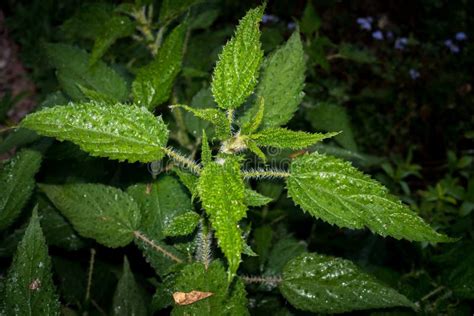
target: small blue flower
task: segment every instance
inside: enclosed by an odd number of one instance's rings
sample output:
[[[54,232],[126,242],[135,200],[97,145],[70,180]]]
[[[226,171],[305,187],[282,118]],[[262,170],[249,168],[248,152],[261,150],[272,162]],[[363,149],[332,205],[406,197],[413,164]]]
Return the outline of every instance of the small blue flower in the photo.
[[[264,14],[262,17],[262,23],[267,24],[265,23],[278,22],[279,20],[279,18],[278,17],[274,15],[270,15]]]
[[[444,45],[452,52],[450,53],[456,54],[460,52],[460,47],[458,45],[454,44],[452,40],[450,39],[448,39],[444,41]]]
[[[359,25],[361,29],[370,31],[372,28],[372,24],[373,20],[372,17],[367,17],[365,18],[357,18],[357,20],[356,20]]]
[[[457,41],[465,41],[467,39],[467,35],[463,32],[460,32],[456,33],[455,37]]]
[[[397,38],[394,45],[395,49],[402,50],[404,50],[405,49],[407,44],[408,44],[408,39],[405,37],[400,37],[402,38]]]
[[[378,30],[376,32],[375,30],[372,34],[372,37],[377,40],[382,40],[384,39],[384,35],[383,35],[382,31]]]
[[[409,71],[409,74],[413,81],[414,80],[419,79],[420,75],[419,71],[413,68],[412,67]]]
[[[296,23],[294,22],[289,22],[287,25],[288,30],[294,30],[296,27]]]

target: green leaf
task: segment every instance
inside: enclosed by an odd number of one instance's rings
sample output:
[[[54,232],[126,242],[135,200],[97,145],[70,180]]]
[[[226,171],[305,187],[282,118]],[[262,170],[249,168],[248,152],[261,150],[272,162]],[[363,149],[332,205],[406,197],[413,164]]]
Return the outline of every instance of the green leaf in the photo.
[[[182,23],[173,29],[173,30],[163,43],[153,61],[139,70],[135,79],[132,85],[132,90],[135,103],[139,105],[144,106],[151,110],[157,106],[168,100],[172,90],[173,84],[180,70],[183,56],[183,49],[187,27],[187,23]]]
[[[40,153],[34,150],[24,149],[16,154],[13,158],[6,163],[0,173],[0,230],[4,229],[14,222],[19,215],[22,209],[28,200],[35,186],[35,180],[34,178],[40,167],[42,158]]]
[[[184,12],[189,9],[193,5],[203,1],[201,0],[164,0],[161,5],[159,19],[161,23],[165,23],[177,17]]]
[[[277,275],[282,273],[285,266],[287,262],[303,253],[307,250],[307,246],[305,242],[294,238],[289,236],[285,236],[285,237],[276,242],[272,248],[268,257],[267,273],[271,275]]]
[[[204,129],[202,133],[202,137],[201,156],[202,164],[205,165],[211,162],[212,160],[212,151],[209,145],[206,133],[205,134],[205,130]]]
[[[349,116],[343,106],[337,104],[333,104],[325,102],[320,102],[315,105],[315,107],[308,111],[307,119],[316,130],[322,130],[327,132],[338,131],[343,131],[334,138],[341,146],[349,150],[354,151],[358,150],[357,144],[355,140]]]
[[[197,196],[198,192],[197,191],[198,177],[192,173],[189,172],[178,168],[173,168],[174,172],[176,173],[180,180],[182,184],[184,184],[189,191],[192,195],[192,197]]]
[[[262,121],[261,128],[277,127],[286,124],[293,116],[304,96],[303,90],[305,78],[305,64],[303,48],[299,34],[296,31],[285,44],[264,60],[261,79],[256,90],[256,95],[263,98],[265,102],[264,116]],[[258,108],[255,104],[245,114],[241,121],[248,121],[258,113]]]
[[[212,123],[215,127],[215,134],[218,139],[226,139],[230,136],[231,132],[231,127],[226,115],[221,110],[213,108],[206,108],[202,109],[190,107],[186,105],[177,104],[179,105],[173,105],[173,107],[182,108],[192,113],[197,117]]]
[[[195,138],[202,137],[202,130],[205,130],[207,135],[211,138],[214,134],[212,129],[210,127],[210,122],[196,117],[193,113],[189,112],[184,112],[184,119],[187,129]],[[193,97],[190,104],[191,107],[197,109],[212,108],[216,108],[217,106],[214,101],[211,91],[207,88],[203,88],[195,95]]]
[[[186,260],[186,256],[176,248],[162,241],[152,238],[144,237],[148,239],[146,241],[142,238],[136,238],[135,243],[142,252],[146,260],[155,270],[157,274],[161,277],[163,277],[173,272],[176,272],[181,267],[181,263]]]
[[[413,303],[393,289],[384,285],[373,277],[363,272],[350,261],[323,255],[306,253],[290,261],[286,266],[283,273],[283,280],[279,287],[282,294],[296,308],[317,313],[339,313],[367,309],[400,306],[414,307]]]
[[[170,237],[184,236],[192,233],[196,228],[199,222],[200,217],[198,213],[192,212],[186,212],[186,213],[176,216],[170,224],[165,228],[163,232],[165,236]]]
[[[349,163],[333,157],[316,153],[297,157],[291,164],[291,174],[287,181],[288,193],[295,203],[314,216],[336,226],[358,229],[367,227],[372,231],[383,236],[391,236],[398,239],[402,238],[413,241],[446,242],[454,240],[435,231],[411,210],[390,194],[387,189],[377,182],[355,168]]]
[[[49,203],[45,199],[41,198],[38,207],[41,219],[41,223],[45,237],[47,241],[48,245],[60,247],[71,251],[83,248],[86,244],[74,230],[71,224]]]
[[[126,37],[132,35],[135,29],[134,23],[127,17],[119,15],[114,15],[108,19],[100,30],[96,37],[89,62],[90,66],[91,65],[95,64],[105,53],[109,47],[113,45],[119,38]]]
[[[236,158],[226,156],[222,158],[218,158],[218,162],[212,162],[205,166],[202,170],[198,185],[198,191],[205,211],[209,214],[212,226],[216,231],[219,246],[228,260],[229,266],[229,276],[232,277],[236,272],[240,262],[241,254],[243,247],[243,240],[241,235],[241,231],[238,225],[239,221],[246,216],[247,208],[245,204],[245,187],[240,172],[240,166]]]
[[[21,122],[21,126],[31,129],[42,135],[58,138],[60,141],[67,140],[79,145],[81,149],[94,156],[107,157],[111,159],[146,162],[160,160],[164,155],[163,149],[166,145],[168,138],[168,132],[166,126],[160,117],[156,117],[144,108],[131,105],[116,104],[112,105],[94,102],[89,102],[49,108],[29,115]]]
[[[133,240],[135,232],[139,225],[141,217],[140,211],[137,204],[130,196],[119,189],[101,184],[76,184],[56,185],[40,184],[39,186],[58,209],[72,224],[75,229],[84,237],[91,238],[104,245],[113,248],[125,246]]]
[[[224,47],[214,70],[211,88],[215,99],[219,107],[226,109],[234,109],[240,106],[253,91],[257,82],[258,72],[263,55],[263,52],[261,48],[259,24],[262,18],[264,7],[262,6],[248,11],[245,17],[241,19],[234,36]]]
[[[224,269],[219,261],[214,261],[206,268],[202,263],[195,263],[187,265],[181,272],[176,279],[173,288],[173,292],[181,292],[188,293],[192,291],[210,292],[213,295],[188,305],[179,305],[175,304],[172,312],[172,316],[183,315],[236,315],[234,316],[248,315],[246,294],[244,286],[239,278],[231,288],[226,279],[226,274]]]
[[[128,261],[125,256],[124,260],[122,276],[119,280],[113,299],[112,315],[120,315],[127,316],[132,315],[139,316],[143,315],[144,316],[148,315],[145,303],[143,299],[143,294],[135,280]]]
[[[258,106],[258,110],[254,117],[247,123],[243,124],[241,131],[241,133],[245,135],[250,134],[251,134],[256,131],[261,124],[262,122],[265,108],[264,105],[264,101],[263,97],[260,97],[257,102]]]
[[[89,65],[90,56],[84,50],[65,44],[45,44],[45,50],[49,61],[57,70],[57,77],[64,91],[75,100],[83,100],[84,96],[77,85],[81,85],[87,88],[95,90],[118,101],[122,101],[127,99],[129,93],[125,80],[115,71],[104,63],[99,61],[92,66]]]
[[[321,20],[319,16],[317,14],[313,5],[311,1],[308,1],[308,2],[303,13],[302,19],[300,23],[300,27],[302,32],[308,36],[312,36],[311,35],[319,30],[321,24]]]
[[[12,265],[7,275],[5,293],[5,299],[6,315],[59,315],[60,306],[53,283],[51,272],[51,262],[45,240],[40,227],[37,211],[35,210],[30,221],[29,225],[13,259]]]
[[[105,24],[111,17],[114,9],[112,5],[108,3],[89,3],[81,6],[73,16],[65,21],[61,26],[60,29],[61,34],[68,39],[74,39],[81,38],[94,40],[101,31]]]
[[[192,211],[192,204],[188,195],[177,179],[171,176],[165,176],[149,184],[137,184],[132,186],[127,189],[127,193],[137,202],[141,210],[142,218],[140,226],[140,230],[144,232],[149,237],[159,240],[165,238],[165,229],[174,223],[178,217]]]
[[[301,131],[294,131],[283,128],[270,128],[262,131],[256,134],[251,135],[250,138],[255,141],[258,146],[268,146],[277,148],[281,148],[300,149],[305,148],[311,145],[324,139],[332,137],[339,133],[329,133],[325,134],[317,133],[309,133]]]
[[[250,189],[245,189],[245,196],[244,203],[248,206],[258,207],[261,206],[265,205],[271,202],[273,199],[269,197],[267,197],[261,194],[254,190]]]

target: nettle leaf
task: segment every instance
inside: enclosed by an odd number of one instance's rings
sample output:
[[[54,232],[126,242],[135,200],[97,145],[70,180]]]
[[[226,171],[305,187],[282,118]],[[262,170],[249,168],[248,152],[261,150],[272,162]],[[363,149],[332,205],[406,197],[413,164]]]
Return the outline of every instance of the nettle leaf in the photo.
[[[288,261],[294,258],[307,251],[307,245],[304,241],[295,239],[294,237],[289,236],[285,236],[285,237],[277,241],[272,248],[269,254],[267,263],[268,261],[266,272],[271,275],[276,275],[281,274]]]
[[[105,246],[113,248],[125,246],[131,242],[134,238],[134,233],[138,228],[141,218],[141,214],[138,206],[131,196],[116,188],[99,184],[75,184],[57,185],[39,184],[41,189],[65,217],[71,222],[73,226],[82,236],[94,239]]]
[[[235,274],[240,263],[241,253],[243,249],[243,240],[241,235],[241,231],[238,225],[239,221],[246,216],[247,208],[245,204],[245,187],[240,172],[240,167],[238,162],[235,157],[226,156],[222,158],[218,158],[218,162],[213,162],[206,165],[202,170],[198,185],[198,191],[205,211],[209,214],[212,226],[215,230],[219,246],[228,260],[230,276]]]
[[[245,17],[241,19],[237,28],[234,36],[224,47],[220,55],[213,74],[213,78],[211,86],[214,97],[219,107],[226,109],[234,109],[242,105],[248,96],[252,93],[257,82],[258,72],[263,55],[263,51],[261,48],[259,24],[262,18],[264,7],[262,6],[248,11]]]
[[[277,148],[281,148],[300,149],[305,148],[324,139],[332,137],[339,133],[328,133],[324,134],[320,133],[309,133],[301,131],[294,131],[283,128],[277,128],[269,128],[262,131],[256,134],[251,135],[250,139],[254,140],[258,146],[268,146]]]
[[[108,19],[100,30],[95,39],[94,45],[92,50],[90,59],[89,63],[92,65],[96,63],[105,53],[109,47],[113,45],[118,39],[132,35],[135,29],[135,25],[128,17],[119,15],[114,15]]]
[[[343,227],[358,229],[367,227],[372,231],[383,236],[391,236],[398,239],[402,238],[413,241],[446,242],[454,240],[435,231],[415,213],[393,196],[389,194],[388,190],[376,181],[356,169],[349,163],[333,157],[316,153],[297,157],[291,164],[291,174],[287,180],[288,193],[294,202],[312,215],[325,221]]]
[[[62,141],[67,140],[79,145],[81,149],[94,156],[107,157],[111,159],[146,162],[160,160],[164,155],[163,149],[166,145],[168,138],[168,129],[160,117],[156,117],[144,108],[131,105],[115,104],[106,104],[95,102],[71,104],[65,106],[60,106],[49,108],[30,114],[21,122],[21,126],[31,129],[42,135],[54,137]]]
[[[354,137],[349,115],[343,106],[326,102],[319,102],[312,109],[308,111],[307,119],[316,130],[328,131],[327,132],[340,130],[342,132],[334,138],[341,146],[349,150],[354,151],[358,150],[357,144]]]
[[[4,166],[0,173],[0,230],[7,228],[18,216],[31,195],[35,185],[35,181],[34,177],[41,165],[42,157],[40,153],[34,150],[24,149],[19,152],[10,160]]]
[[[140,230],[148,236],[159,240],[165,238],[165,230],[171,226],[176,225],[180,226],[180,221],[179,216],[192,212],[192,204],[189,196],[176,178],[169,176],[165,176],[149,184],[136,184],[128,188],[127,192],[138,204],[142,212],[142,218],[140,226]]]
[[[90,57],[84,50],[65,44],[45,44],[45,50],[49,61],[57,70],[57,77],[64,91],[75,100],[83,100],[84,96],[77,85],[80,85],[95,90],[118,101],[126,100],[129,94],[127,85],[124,79],[115,71],[104,63],[100,61],[91,66],[89,63]]]
[[[23,238],[18,247],[11,267],[7,275],[5,291],[5,308],[6,315],[59,315],[60,310],[60,306],[53,283],[51,272],[51,260],[48,254],[48,250],[40,226],[37,211],[34,209],[32,217]]]
[[[197,138],[202,136],[202,131],[205,130],[207,135],[212,138],[213,134],[213,131],[210,126],[210,122],[196,117],[193,113],[189,112],[185,112],[183,116],[186,128],[193,136]],[[213,98],[212,93],[209,88],[203,88],[197,93],[193,97],[190,104],[191,107],[196,109],[213,108],[217,107]]]
[[[125,256],[124,260],[122,276],[120,277],[113,299],[112,315],[121,315],[126,316],[133,315],[135,316],[148,315],[145,303],[143,299],[143,294],[135,280],[128,261]]]
[[[182,23],[173,29],[173,30],[163,43],[153,61],[138,71],[136,78],[132,85],[132,90],[135,103],[142,106],[152,109],[166,101],[170,96],[174,81],[181,69],[181,65],[183,57],[183,49],[187,27],[187,23]]]
[[[373,277],[365,273],[350,261],[323,255],[306,253],[290,261],[285,267],[283,274],[283,280],[279,286],[281,293],[292,305],[299,309],[319,313],[339,313],[367,309],[400,306],[414,307],[413,303],[393,289],[384,285]]]
[[[303,91],[305,78],[305,64],[303,48],[299,34],[296,31],[285,44],[264,60],[261,78],[256,90],[257,97],[262,97],[265,101],[265,109],[261,128],[277,127],[286,124],[293,116],[302,100],[304,95]],[[258,103],[249,109],[244,115],[241,121],[248,122],[258,111]]]
[[[47,241],[48,245],[60,247],[67,250],[77,250],[83,248],[86,244],[74,230],[71,224],[44,198],[40,198],[38,206],[39,212],[41,219],[41,224],[43,228],[43,232]]]
[[[183,185],[187,188],[192,195],[192,197],[197,196],[198,194],[197,190],[198,180],[199,179],[196,175],[185,170],[180,169],[178,168],[174,168],[173,170],[176,174],[180,180]]]
[[[180,273],[177,277],[173,286],[173,293],[179,292],[188,293],[192,291],[196,291],[212,293],[212,295],[188,305],[179,305],[175,303],[173,308],[172,315],[234,315],[239,316],[248,314],[245,288],[240,278],[231,286],[227,283],[225,270],[219,261],[213,261],[207,268],[201,263],[195,263],[187,265]]]
[[[265,205],[271,202],[273,199],[269,197],[263,195],[254,190],[250,189],[245,189],[245,203],[247,206],[251,206],[256,207]]]
[[[244,123],[241,129],[241,133],[245,135],[246,134],[251,134],[257,130],[261,124],[263,119],[264,111],[265,109],[263,96],[258,99],[257,105],[258,103],[258,109],[256,114],[249,121]]]
[[[215,134],[218,139],[226,139],[230,136],[231,132],[231,127],[226,115],[220,110],[216,108],[194,108],[184,105],[178,104],[180,105],[173,105],[173,107],[182,108],[192,113],[197,117],[213,124],[215,128]]]
[[[184,236],[192,233],[196,228],[199,222],[200,217],[198,213],[192,212],[186,212],[186,213],[176,216],[169,226],[166,227],[163,232],[165,236],[170,237]]]

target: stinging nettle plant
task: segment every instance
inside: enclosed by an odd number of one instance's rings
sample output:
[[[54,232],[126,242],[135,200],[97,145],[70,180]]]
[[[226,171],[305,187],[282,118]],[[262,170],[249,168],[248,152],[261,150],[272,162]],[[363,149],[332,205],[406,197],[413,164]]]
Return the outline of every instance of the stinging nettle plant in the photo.
[[[75,232],[106,247],[115,248],[135,243],[160,278],[152,310],[173,306],[173,314],[223,314],[241,315],[248,314],[245,283],[261,282],[278,289],[287,301],[297,309],[322,313],[337,313],[355,310],[398,306],[417,307],[407,298],[363,271],[350,261],[321,254],[304,252],[286,262],[281,274],[251,277],[238,274],[242,257],[255,255],[248,245],[244,222],[249,207],[260,207],[272,201],[251,188],[248,181],[267,179],[285,182],[289,198],[304,211],[317,218],[342,228],[359,229],[367,228],[375,234],[420,242],[449,242],[454,240],[435,231],[411,210],[388,192],[386,188],[341,159],[316,152],[302,154],[292,158],[289,168],[277,167],[267,164],[266,147],[300,150],[338,134],[295,131],[283,127],[292,117],[302,100],[305,75],[305,60],[299,32],[294,32],[285,44],[265,58],[261,47],[259,24],[262,18],[264,5],[249,11],[240,21],[235,32],[220,54],[212,76],[211,91],[217,107],[204,108],[175,103],[170,106],[172,112],[186,111],[213,126],[209,137],[203,129],[199,162],[168,145],[170,129],[160,116],[154,116],[154,110],[169,99],[174,81],[180,70],[189,22],[185,20],[168,33],[161,46],[149,41],[154,60],[139,70],[131,86],[131,101],[126,83],[100,60],[110,42],[97,40],[90,57],[85,51],[65,44],[46,44],[46,50],[51,50],[62,87],[75,100],[65,105],[50,106],[28,115],[20,124],[18,131],[30,132],[74,143],[90,155],[128,162],[153,163],[167,158],[174,162],[172,169],[177,176],[166,175],[146,184],[138,183],[125,189],[95,183],[37,184],[38,188],[72,225]],[[45,240],[35,210],[6,279],[4,290],[4,309],[7,315],[51,315],[59,313],[59,305],[52,280]],[[24,149],[5,165],[1,173],[0,228],[6,228],[16,219],[35,186],[34,179],[42,158],[38,150]],[[114,299],[114,314],[146,315],[147,311],[126,258]],[[75,69],[61,65],[72,55],[108,79],[108,83],[94,83],[94,76],[84,76],[80,65]],[[130,35],[130,19],[116,18],[108,23],[121,26],[117,37]],[[246,158],[251,154],[259,158],[263,167],[249,167]],[[191,239],[189,243],[169,242],[181,238]],[[219,250],[212,248],[215,241]]]

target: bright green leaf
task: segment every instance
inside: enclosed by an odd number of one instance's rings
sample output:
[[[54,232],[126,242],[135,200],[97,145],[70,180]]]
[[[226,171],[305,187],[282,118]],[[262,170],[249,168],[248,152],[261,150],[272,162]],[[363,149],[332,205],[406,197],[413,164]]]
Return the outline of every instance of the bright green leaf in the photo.
[[[36,315],[40,316],[59,315],[60,306],[53,283],[51,272],[51,262],[45,240],[40,227],[37,211],[35,210],[22,240],[19,245],[6,279],[5,300],[6,315]]]
[[[188,305],[179,305],[175,304],[172,312],[172,316],[183,315],[236,315],[234,316],[248,315],[246,294],[244,286],[241,280],[237,280],[232,287],[228,284],[225,271],[219,261],[214,261],[206,268],[202,263],[194,263],[186,266],[181,272],[176,279],[173,288],[173,292],[181,292],[188,293],[192,291],[210,292],[213,295]]]
[[[252,118],[246,123],[242,126],[241,133],[245,135],[251,134],[256,131],[262,122],[265,108],[264,104],[264,100],[263,97],[259,97],[258,101],[257,102],[258,106],[258,110],[254,117]]]
[[[180,180],[193,196],[193,197],[198,195],[197,191],[198,177],[194,174],[184,170],[177,168],[173,168],[174,172],[176,173]]]
[[[34,177],[40,167],[42,158],[40,153],[34,150],[24,149],[16,154],[13,158],[6,163],[0,173],[0,231],[9,226],[18,216],[31,195],[35,185],[35,181]]]
[[[305,64],[303,48],[299,34],[296,31],[290,38],[288,42],[264,60],[262,70],[262,76],[256,90],[256,96],[264,98],[265,106],[263,120],[261,124],[261,128],[277,127],[286,124],[293,116],[304,96],[303,90],[305,77]],[[255,103],[244,115],[241,121],[246,122],[256,115],[258,111],[258,107]]]
[[[214,133],[210,126],[210,122],[200,118],[196,117],[192,112],[186,112],[183,114],[186,128],[195,138],[202,137],[202,130],[205,130],[207,134],[211,139]],[[193,97],[190,104],[191,107],[196,109],[215,108],[217,107],[213,98],[211,91],[207,88],[203,88],[197,93]]]
[[[262,18],[264,7],[262,6],[248,11],[245,17],[241,19],[234,36],[224,47],[214,70],[212,84],[212,92],[219,107],[226,109],[234,109],[240,106],[253,91],[257,81],[258,73],[261,61],[263,57],[263,52],[261,48],[259,24]]]
[[[169,176],[165,176],[149,184],[137,184],[132,186],[127,189],[127,193],[132,196],[139,206],[142,212],[142,218],[140,228],[147,236],[159,240],[165,237],[165,230],[174,223],[177,217],[186,214],[192,210],[192,204],[189,196],[176,178]]]
[[[372,231],[383,236],[391,236],[398,239],[402,238],[413,241],[446,242],[452,241],[452,239],[435,231],[416,214],[389,193],[387,189],[377,182],[355,168],[349,163],[333,157],[316,153],[297,157],[291,164],[291,175],[287,180],[288,192],[290,197],[308,213],[331,224],[354,229],[367,227]]]
[[[143,298],[143,294],[140,289],[139,286],[135,280],[128,261],[125,256],[124,260],[122,276],[120,277],[113,299],[112,315],[123,316],[144,316],[148,315],[145,303]]]
[[[71,222],[73,226],[82,236],[94,239],[105,246],[113,248],[125,246],[131,242],[134,237],[134,233],[138,228],[140,222],[141,216],[139,208],[135,201],[130,196],[119,189],[101,184],[76,184],[56,185],[40,184],[39,186],[42,190],[62,214]]]
[[[318,313],[339,313],[367,309],[401,306],[415,307],[408,299],[393,289],[384,285],[370,275],[366,274],[350,261],[323,255],[306,253],[290,261],[286,266],[283,273],[283,280],[279,287],[282,294],[295,308]]]
[[[75,100],[83,100],[84,96],[77,85],[81,85],[87,88],[95,90],[118,101],[122,101],[128,98],[128,88],[124,79],[115,71],[104,63],[100,61],[91,66],[89,64],[89,54],[83,50],[66,44],[46,44],[45,47],[49,62],[57,69],[57,77],[64,91]]]
[[[245,203],[248,207],[249,206],[257,207],[265,205],[271,202],[273,199],[269,197],[267,197],[261,194],[254,190],[250,189],[245,189]]]
[[[228,260],[230,273],[231,278],[235,274],[240,263],[241,253],[243,249],[243,240],[241,235],[241,231],[238,225],[239,221],[246,216],[245,193],[245,187],[240,172],[240,166],[235,157],[226,157],[218,158],[218,161],[210,163],[203,168],[198,185],[198,191],[205,211],[209,214],[212,226],[215,230],[219,246]]]
[[[220,110],[216,108],[203,108],[205,109],[198,108],[194,108],[184,105],[178,104],[180,105],[173,105],[173,107],[182,108],[192,113],[197,117],[212,123],[215,127],[215,133],[218,139],[225,139],[229,137],[231,133],[231,127],[229,122],[225,113]]]
[[[92,65],[96,63],[105,53],[110,46],[117,40],[120,38],[125,37],[132,35],[135,29],[135,25],[128,17],[120,15],[114,15],[108,19],[100,30],[95,39],[94,46],[92,50],[90,59],[89,64]]]
[[[184,236],[192,233],[196,228],[199,222],[200,217],[198,213],[192,212],[186,212],[186,213],[176,216],[168,226],[164,230],[164,235],[168,237]]]
[[[212,151],[209,145],[206,133],[205,134],[205,130],[203,130],[202,135],[201,157],[202,164],[205,165],[211,162],[212,160]]]
[[[150,110],[168,100],[171,93],[174,81],[181,69],[181,65],[183,56],[183,50],[187,26],[185,22],[176,27],[164,41],[153,61],[138,71],[137,76],[132,85],[132,89],[134,100],[138,105],[147,107]]]
[[[55,137],[61,140],[68,140],[78,145],[85,151],[94,156],[106,157],[121,160],[148,162],[161,159],[164,154],[163,149],[166,145],[168,137],[167,127],[160,117],[156,117],[144,108],[130,105],[115,104],[111,105],[94,102],[90,102],[49,108],[29,115],[21,122],[21,126],[31,129],[42,135]]]
[[[325,134],[317,133],[309,133],[301,131],[294,131],[283,128],[277,128],[272,128],[266,129],[256,134],[251,135],[250,138],[255,141],[258,146],[268,146],[270,147],[281,148],[300,149],[305,148],[311,145],[324,139],[332,137],[338,133],[329,133]]]

